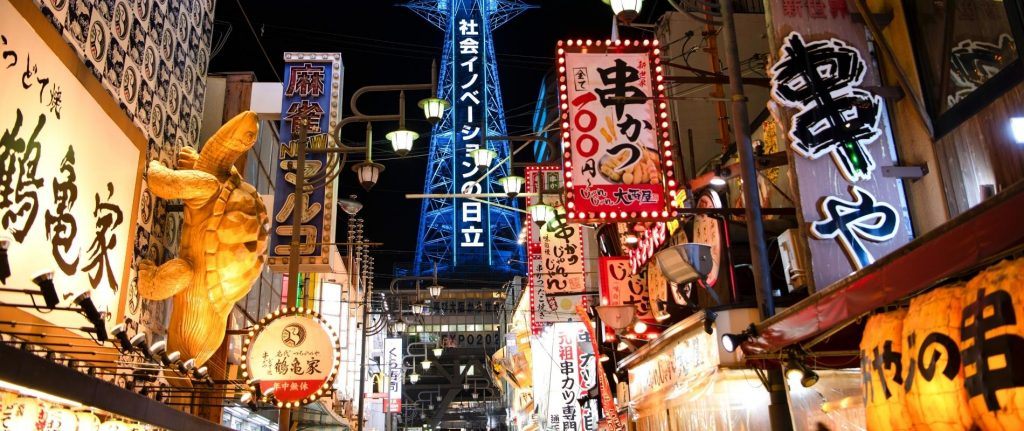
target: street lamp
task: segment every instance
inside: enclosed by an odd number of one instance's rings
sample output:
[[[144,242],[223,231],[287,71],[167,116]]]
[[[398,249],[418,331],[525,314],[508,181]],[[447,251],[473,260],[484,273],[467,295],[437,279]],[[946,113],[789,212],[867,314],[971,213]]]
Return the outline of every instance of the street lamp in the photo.
[[[432,361],[426,359],[420,362],[424,370],[428,370],[430,369],[432,365]]]
[[[433,353],[436,358],[440,358],[442,356],[443,352],[444,349],[441,347],[437,347],[432,349]]]
[[[435,284],[428,287],[429,292],[432,298],[436,299],[440,296],[442,289],[443,291],[443,286],[437,285]]]
[[[420,378],[420,374],[414,372],[409,375],[409,379],[411,383],[415,383],[414,384],[418,382]]]
[[[442,117],[444,112],[449,106],[449,104],[446,100],[435,97],[432,97],[421,100],[417,105],[422,109],[427,120],[432,124],[436,124]]]
[[[497,153],[495,151],[488,149],[477,149],[469,152],[469,156],[473,159],[477,168],[485,171],[489,168],[493,160],[497,157]]]
[[[520,193],[525,182],[524,178],[520,176],[506,176],[499,179],[498,182],[502,187],[504,192],[511,198],[515,197]]]
[[[627,24],[631,23],[638,15],[642,7],[643,0],[611,0],[610,3],[612,10],[619,19]]]
[[[544,204],[536,204],[526,207],[529,213],[538,227],[542,227],[549,221],[555,218],[555,210],[552,206]]]
[[[368,191],[377,183],[380,174],[384,169],[384,165],[367,160],[359,163],[353,166],[352,169],[357,175],[360,184],[364,189]]]
[[[419,137],[418,133],[408,130],[400,129],[386,134],[386,138],[391,142],[394,151],[398,156],[403,157],[409,153],[415,140]]]

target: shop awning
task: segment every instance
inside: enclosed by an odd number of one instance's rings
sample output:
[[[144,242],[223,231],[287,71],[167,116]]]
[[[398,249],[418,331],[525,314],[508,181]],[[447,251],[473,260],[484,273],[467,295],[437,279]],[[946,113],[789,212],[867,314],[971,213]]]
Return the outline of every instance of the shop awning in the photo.
[[[802,301],[757,325],[758,335],[743,345],[747,353],[767,353],[809,339],[853,320],[877,308],[890,304],[945,280],[975,269],[993,259],[997,259],[1024,242],[1024,183],[1019,183],[878,260],[871,265],[828,287],[813,294]]]

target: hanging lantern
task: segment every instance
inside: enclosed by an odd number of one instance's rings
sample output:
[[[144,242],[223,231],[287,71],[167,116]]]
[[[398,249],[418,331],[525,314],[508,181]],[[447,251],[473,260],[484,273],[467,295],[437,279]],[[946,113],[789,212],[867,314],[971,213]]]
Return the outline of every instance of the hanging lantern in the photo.
[[[391,142],[394,151],[398,156],[403,157],[409,153],[413,145],[415,140],[419,137],[418,133],[408,130],[397,130],[386,134],[386,138]]]
[[[436,124],[442,117],[445,110],[448,108],[449,104],[446,100],[434,97],[430,97],[422,100],[418,102],[418,106],[424,111],[425,118],[432,124]]]
[[[506,176],[499,179],[498,182],[502,187],[505,193],[510,197],[515,197],[520,193],[525,182],[524,178],[520,176]]]
[[[364,161],[352,167],[353,171],[356,172],[358,180],[363,188],[368,191],[377,183],[380,174],[384,169],[383,165],[369,161]]]
[[[469,152],[469,156],[473,159],[477,168],[482,171],[486,171],[490,166],[492,162],[497,155],[495,151],[481,148]]]
[[[101,424],[98,430],[101,431],[129,431],[128,425],[120,420],[108,420]]]
[[[431,297],[435,299],[438,298],[444,288],[443,286],[437,285],[436,284],[428,287],[429,295],[430,293]]]
[[[610,3],[613,12],[619,19],[628,24],[632,22],[638,15],[643,5],[643,0],[611,0]]]
[[[968,282],[963,297],[963,312],[961,328],[961,359],[970,410],[977,426],[982,430],[1011,430],[1024,429],[1024,387],[1020,383],[1024,370],[1024,258],[1010,261],[1003,261],[983,271]]]
[[[0,425],[4,426],[6,430],[32,430],[41,429],[46,422],[46,413],[41,403],[38,399],[30,397],[19,397],[5,405],[5,409],[3,413],[3,423]]]
[[[77,424],[77,431],[98,431],[100,424],[99,418],[93,413],[86,411],[83,411],[75,413]]]
[[[861,358],[862,372],[865,385],[867,426],[867,430],[880,430],[909,431],[914,429],[906,410],[905,395],[902,384],[905,373],[903,373],[899,355],[903,352],[902,337],[902,323],[907,310],[902,309],[872,316],[866,323],[860,349],[863,353]]]
[[[902,340],[904,344],[902,363],[904,379],[913,379],[906,394],[907,411],[916,429],[940,429],[950,431],[968,431],[973,423],[968,405],[959,351],[961,336],[962,296],[965,289],[964,283],[938,289],[912,299],[902,326]]]
[[[53,407],[55,408],[45,407],[46,415],[46,424],[42,429],[45,431],[77,431],[78,429],[77,418],[74,412],[68,409]]]
[[[542,204],[528,205],[527,210],[538,227],[542,227],[549,221],[555,218],[555,210],[553,206]]]

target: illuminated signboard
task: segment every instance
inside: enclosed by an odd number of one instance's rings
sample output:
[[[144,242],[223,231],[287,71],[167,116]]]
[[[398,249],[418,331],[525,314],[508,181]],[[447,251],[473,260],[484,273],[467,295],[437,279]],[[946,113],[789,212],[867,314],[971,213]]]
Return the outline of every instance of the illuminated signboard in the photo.
[[[298,144],[308,148],[325,148],[329,141],[328,135],[334,131],[340,115],[339,100],[342,94],[341,78],[342,74],[341,55],[337,53],[285,53],[284,91],[281,118],[280,138],[281,146],[276,174],[269,265],[276,270],[284,270],[288,263],[293,232],[293,215],[296,209],[295,187]],[[330,248],[321,244],[334,241],[333,232],[337,182],[330,180],[331,173],[327,168],[336,161],[338,155],[314,154],[307,153],[304,170],[307,187],[301,212],[300,245],[300,271],[335,272],[330,267]],[[303,142],[299,142],[302,119],[307,121],[307,139]]]
[[[583,234],[581,225],[568,223],[562,207],[562,173],[555,167],[527,168],[527,192],[543,195],[543,203],[540,197],[527,197],[527,206],[542,203],[556,208],[556,218],[539,227],[530,218],[526,224],[528,231],[527,245],[529,269],[529,286],[533,303],[534,322],[562,322],[576,320],[575,307],[581,296],[571,294],[585,292],[585,262],[583,250]]]
[[[843,2],[830,2],[830,14],[824,7],[808,9],[807,13],[785,7],[787,0],[772,0],[772,6],[783,12],[773,19],[778,61],[771,68],[771,96],[775,102],[773,111],[781,136],[788,137],[789,159],[798,196],[798,219],[806,229],[811,260],[807,273],[813,275],[813,286],[822,289],[900,247],[912,238],[911,223],[903,207],[905,199],[901,179],[882,176],[881,168],[898,164],[889,131],[885,100],[869,91],[870,87],[882,85],[878,72],[871,62],[864,24],[853,21]]]
[[[314,401],[328,391],[337,373],[340,357],[340,347],[337,333],[316,313],[311,310],[298,311],[293,308],[287,311],[281,310],[269,314],[256,325],[250,333],[243,348],[245,363],[243,376],[252,381],[258,381],[258,392],[265,394],[273,388],[272,395],[278,406],[303,405]]]
[[[542,429],[549,430],[560,429],[597,430],[598,414],[598,397],[589,395],[597,386],[598,359],[594,353],[589,332],[582,322],[551,323],[538,335],[531,338],[531,349],[534,358],[544,358],[533,360],[533,382],[539,382],[534,391],[534,397],[538,411],[548,413],[538,418]],[[584,395],[587,400],[583,403]]]
[[[386,378],[386,387],[385,412],[392,413],[397,413],[401,412],[402,402],[402,389],[405,376],[403,368],[403,338],[386,338],[384,346],[384,358]]]
[[[129,281],[146,143],[141,132],[132,125],[109,96],[63,42],[52,49],[40,35],[53,31],[48,25],[38,33],[9,2],[0,2],[0,123],[0,237],[10,241],[8,256],[12,274],[3,282],[6,286],[34,290],[33,277],[51,271],[61,306],[74,306],[73,299],[87,291],[99,312],[104,313],[108,329],[121,320],[126,309],[138,307],[138,295]],[[68,327],[88,326],[86,319],[76,313],[55,312],[46,314],[29,311],[52,324]],[[2,291],[0,301],[9,304],[30,304],[29,295]],[[0,314],[17,313],[16,308],[6,308]]]
[[[558,47],[559,79],[566,203],[569,218],[576,221],[665,220],[675,215],[672,204],[677,193],[673,170],[672,143],[669,138],[668,115],[657,41],[626,41],[607,44],[601,41],[582,43],[572,41],[560,42]]]

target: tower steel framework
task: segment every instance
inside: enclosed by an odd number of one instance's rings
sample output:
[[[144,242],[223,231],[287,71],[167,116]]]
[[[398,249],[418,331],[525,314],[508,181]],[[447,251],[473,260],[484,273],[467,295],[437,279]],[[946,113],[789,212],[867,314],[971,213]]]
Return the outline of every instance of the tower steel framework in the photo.
[[[498,179],[511,174],[509,142],[484,139],[506,135],[506,123],[491,32],[532,6],[517,0],[412,0],[405,6],[446,33],[439,79],[439,96],[453,105],[434,127],[429,150],[424,193],[431,194],[467,193],[466,182],[481,178],[483,171],[467,176],[474,169],[467,152],[476,146],[497,152],[494,163],[502,162],[479,185],[479,192],[487,193],[499,191]],[[421,275],[431,273],[436,263],[439,274],[460,274],[488,273],[498,275],[523,274],[522,249],[517,241],[521,227],[519,213],[504,207],[516,207],[515,199],[489,199],[498,205],[489,205],[466,199],[437,198],[424,200],[422,204],[413,274]],[[479,215],[472,210],[479,205]],[[475,68],[466,65],[472,60]],[[479,220],[479,226],[469,220]],[[479,133],[469,131],[478,127]],[[474,37],[478,42],[467,41]]]

